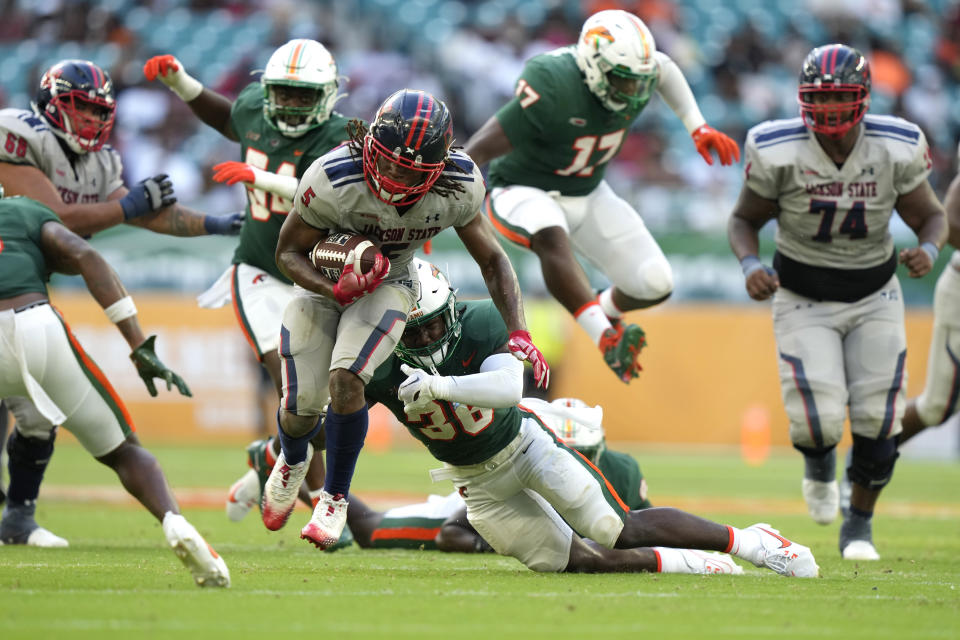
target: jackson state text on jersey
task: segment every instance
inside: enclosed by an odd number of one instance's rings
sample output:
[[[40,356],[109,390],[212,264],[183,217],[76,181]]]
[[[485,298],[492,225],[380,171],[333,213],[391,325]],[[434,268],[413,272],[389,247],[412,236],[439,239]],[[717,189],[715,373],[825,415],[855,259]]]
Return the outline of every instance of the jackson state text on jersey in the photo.
[[[401,215],[395,206],[382,202],[371,191],[364,178],[359,152],[351,152],[350,145],[342,145],[318,159],[310,166],[300,182],[294,204],[295,209],[307,224],[319,229],[354,232],[368,237],[380,243],[380,251],[392,261],[388,278],[410,278],[408,267],[416,250],[447,227],[464,227],[479,213],[485,193],[485,188],[481,173],[469,156],[459,151],[451,151],[450,157],[463,171],[445,169],[443,176],[462,182],[465,192],[441,197],[431,190]]]
[[[0,113],[0,162],[32,166],[38,169],[48,177],[58,191],[63,202],[67,204],[101,202],[107,201],[109,195],[122,186],[122,163],[119,155],[109,144],[96,151],[78,154],[66,150],[44,119],[32,111],[16,109],[2,109]]]
[[[776,242],[778,250],[789,258],[813,266],[847,269],[861,269],[878,265],[889,259],[893,251],[889,222],[897,198],[914,190],[928,177],[932,164],[926,140],[921,130],[913,123],[891,116],[865,115],[858,141],[840,168],[829,158],[800,118],[764,122],[749,130],[745,147],[745,184],[760,197],[777,201],[779,208]]]

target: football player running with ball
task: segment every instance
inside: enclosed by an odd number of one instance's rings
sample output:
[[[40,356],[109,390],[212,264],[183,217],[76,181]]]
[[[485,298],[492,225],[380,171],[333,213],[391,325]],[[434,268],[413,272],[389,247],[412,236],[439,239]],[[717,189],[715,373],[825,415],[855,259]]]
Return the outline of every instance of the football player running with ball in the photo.
[[[625,384],[639,374],[638,356],[646,341],[641,327],[620,321],[623,312],[655,306],[670,297],[673,287],[672,269],[635,208],[614,193],[603,178],[608,163],[616,156],[630,128],[654,94],[658,92],[683,123],[706,162],[713,165],[711,151],[716,151],[723,166],[739,160],[739,148],[732,139],[708,126],[681,71],[667,55],[656,50],[654,39],[641,19],[623,10],[607,10],[594,14],[584,23],[578,43],[529,59],[516,85],[516,96],[487,121],[468,141],[464,150],[481,166],[492,160],[488,174],[492,189],[487,200],[487,212],[500,234],[537,254],[548,290],[574,317],[600,350],[606,363]],[[574,255],[574,250],[602,271],[613,284],[596,296]]]
[[[112,81],[108,73],[88,60],[64,60],[53,65],[42,74],[35,100],[30,110],[8,108],[0,111],[0,183],[4,184],[7,196],[22,195],[40,202],[52,209],[68,229],[84,237],[123,223],[174,236],[194,236],[210,234],[237,234],[242,220],[241,214],[221,216],[205,215],[177,204],[171,181],[163,174],[144,179],[129,189],[124,185],[121,156],[107,143],[115,120],[116,104]],[[16,417],[18,429],[56,434],[25,398],[7,398],[5,402]],[[27,450],[11,451],[11,475],[28,466],[45,467],[48,459],[13,460]],[[31,545],[64,544],[63,538],[37,536],[28,539]],[[0,403],[0,436],[5,434],[6,409]],[[0,530],[20,529],[22,523],[13,523],[5,518]]]
[[[769,524],[758,524],[742,529],[721,525],[672,508],[629,509],[594,464],[564,444],[534,411],[519,405],[523,384],[522,365],[510,356],[508,332],[491,300],[459,303],[445,276],[433,264],[417,261],[420,296],[410,315],[395,356],[380,366],[364,390],[369,401],[383,403],[444,467],[430,472],[435,480],[450,479],[465,501],[468,522],[496,552],[516,558],[535,571],[614,572],[739,573],[741,569],[728,557],[693,550],[725,552],[787,576],[816,577],[820,571],[810,550],[779,535]]]
[[[153,57],[145,63],[144,72],[148,80],[159,80],[180,97],[203,122],[241,146],[242,161],[227,161],[215,166],[214,180],[231,184],[242,183],[247,189],[248,203],[238,245],[231,264],[218,281],[198,299],[201,307],[216,308],[231,302],[243,333],[257,357],[268,372],[280,397],[279,329],[284,309],[295,294],[293,284],[279,269],[275,260],[277,240],[283,222],[292,207],[298,181],[315,159],[347,140],[347,118],[332,109],[341,96],[336,62],[324,46],[315,40],[298,39],[286,43],[271,54],[260,80],[247,85],[234,102],[206,87],[187,73],[180,61],[170,54]],[[315,457],[304,485],[315,500],[323,486],[324,473],[322,456]],[[234,499],[241,487],[233,487],[227,504],[238,520],[249,510],[249,502]],[[272,454],[280,453],[278,442]]]
[[[139,442],[126,409],[108,381],[76,340],[58,311],[49,304],[46,285],[50,271],[81,275],[93,296],[133,350],[129,356],[152,396],[157,396],[154,377],[165,381],[169,391],[174,384],[182,395],[191,395],[186,383],[158,359],[154,349],[155,335],[145,338],[138,322],[136,307],[114,271],[89,244],[64,226],[50,208],[26,197],[3,198],[0,185],[0,348],[0,394],[26,397],[44,421],[18,424],[9,441],[11,480],[4,518],[3,544],[30,544],[29,538],[53,536],[31,520],[45,466],[31,461],[49,459],[53,451],[53,425],[64,425],[97,460],[115,471],[125,489],[161,522],[166,539],[178,557],[189,568],[199,586],[229,587],[230,577],[225,563],[181,514],[158,461]],[[32,525],[15,532],[12,526],[29,520]]]
[[[757,301],[773,297],[773,316],[783,400],[789,420],[791,442],[804,455],[805,467],[802,489],[811,517],[821,525],[834,521],[839,505],[835,447],[841,439],[847,406],[853,439],[852,461],[847,471],[853,484],[850,512],[840,529],[839,545],[843,558],[862,560],[879,559],[872,540],[872,518],[877,497],[892,475],[897,454],[896,443],[906,402],[906,345],[901,287],[894,271],[899,260],[913,278],[929,273],[948,234],[944,211],[927,180],[932,165],[926,139],[917,125],[895,117],[866,115],[870,98],[870,69],[861,52],[840,43],[812,49],[803,63],[799,83],[800,118],[762,123],[750,130],[746,144],[745,182],[727,227],[730,244],[743,268],[747,293]],[[778,222],[773,269],[758,260],[758,230],[775,217]],[[917,246],[896,251],[888,226],[894,208],[917,236]]]
[[[369,423],[363,389],[377,367],[390,356],[404,328],[408,313],[418,298],[418,282],[412,263],[413,253],[441,231],[452,226],[480,268],[489,291],[510,333],[510,350],[517,358],[531,360],[538,385],[547,386],[549,369],[526,329],[516,275],[490,224],[480,213],[485,188],[480,171],[466,154],[452,149],[452,119],[445,104],[427,92],[404,89],[391,94],[381,105],[369,129],[357,121],[350,122],[351,141],[316,160],[301,179],[292,210],[281,228],[276,255],[280,270],[302,288],[285,310],[280,333],[282,392],[279,432],[282,451],[263,490],[262,517],[267,528],[280,529],[290,514],[306,470],[309,440],[324,427],[327,448],[326,477],[322,497],[300,535],[324,549],[336,543],[345,525],[348,490]],[[373,267],[363,274],[350,254],[336,283],[313,266],[307,253],[334,231],[363,235],[381,244]],[[323,426],[319,419],[330,400]]]

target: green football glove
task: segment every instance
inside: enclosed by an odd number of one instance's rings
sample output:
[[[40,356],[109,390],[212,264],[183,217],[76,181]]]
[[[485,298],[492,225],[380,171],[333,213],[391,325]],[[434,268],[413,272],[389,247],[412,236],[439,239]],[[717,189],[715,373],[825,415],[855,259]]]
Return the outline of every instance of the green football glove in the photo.
[[[176,386],[182,396],[193,397],[190,389],[182,378],[164,365],[156,355],[154,345],[157,335],[151,335],[129,355],[135,365],[140,376],[143,380],[151,396],[155,397],[158,395],[153,378],[165,379],[168,391],[172,389],[172,384]]]

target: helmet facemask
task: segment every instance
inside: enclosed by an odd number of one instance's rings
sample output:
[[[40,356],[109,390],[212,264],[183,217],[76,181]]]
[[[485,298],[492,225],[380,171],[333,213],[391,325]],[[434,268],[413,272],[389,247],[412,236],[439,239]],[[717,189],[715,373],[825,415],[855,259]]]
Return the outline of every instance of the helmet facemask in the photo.
[[[633,73],[622,67],[614,67],[605,74],[607,86],[605,106],[613,111],[626,109],[630,111],[635,111],[641,108],[649,99],[656,85],[657,77],[657,72],[643,73]]]
[[[437,267],[419,258],[413,258],[417,269],[420,288],[419,300],[409,312],[404,333],[395,348],[395,352],[400,360],[416,367],[429,370],[436,374],[438,367],[448,360],[458,343],[462,333],[461,320],[456,310],[456,292],[451,287],[446,277]]]
[[[299,138],[328,119],[332,108],[331,99],[336,101],[337,83],[329,83],[322,85],[284,81],[264,81],[264,106],[266,119],[286,137]],[[311,100],[303,100],[300,96],[310,96]],[[304,101],[308,104],[299,104]]]
[[[364,174],[370,188],[381,201],[398,206],[413,204],[429,192],[444,170],[446,162],[426,163],[419,154],[411,158],[402,153],[400,148],[389,150],[369,132],[364,138],[363,153],[363,162]],[[388,176],[385,172],[392,172],[395,177]],[[399,179],[398,172],[404,175],[404,179]]]
[[[799,100],[801,116],[806,126],[816,133],[821,133],[834,138],[841,138],[862,120],[869,106],[869,93],[863,86],[842,84],[832,85],[801,84],[799,88]]]
[[[45,72],[41,79],[38,97],[33,109],[45,117],[54,132],[76,153],[80,154],[101,149],[107,142],[115,120],[115,102],[111,80],[106,72],[87,61],[72,60],[59,63]]]

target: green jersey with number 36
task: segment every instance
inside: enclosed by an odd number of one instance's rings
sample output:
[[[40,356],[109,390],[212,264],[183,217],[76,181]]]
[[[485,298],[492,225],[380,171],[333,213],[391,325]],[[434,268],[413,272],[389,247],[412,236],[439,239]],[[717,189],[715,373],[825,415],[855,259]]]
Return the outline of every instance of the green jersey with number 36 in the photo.
[[[366,385],[365,394],[369,400],[384,404],[410,432],[416,438],[422,442],[436,459],[455,465],[467,465],[479,463],[490,458],[513,440],[519,432],[521,412],[515,405],[505,408],[484,408],[440,400],[435,400],[412,415],[405,414],[403,402],[397,396],[399,385],[408,377],[400,370],[401,362],[395,355],[378,367],[372,380]],[[456,376],[478,373],[482,363],[487,357],[504,349],[509,337],[506,327],[494,303],[490,300],[459,302],[456,307],[461,311],[462,335],[450,356],[438,369],[439,375]]]
[[[346,128],[349,119],[334,111],[329,119],[300,138],[287,138],[267,123],[263,116],[263,88],[258,81],[245,86],[231,108],[231,125],[241,145],[242,161],[256,168],[283,176],[301,177],[303,173],[316,159],[348,139]],[[247,186],[248,203],[239,243],[233,258],[233,263],[245,263],[262,269],[285,283],[291,283],[279,270],[275,261],[275,252],[280,229],[286,216],[293,207],[292,201],[266,191]]]
[[[607,164],[619,151],[630,127],[646,105],[646,100],[633,110],[611,111],[605,108],[585,84],[583,76],[575,60],[572,47],[566,47],[533,57],[528,61],[516,85],[514,98],[499,110],[496,116],[512,146],[512,151],[490,162],[489,178],[490,186],[526,185],[571,196],[580,196],[589,194],[603,178]]]

